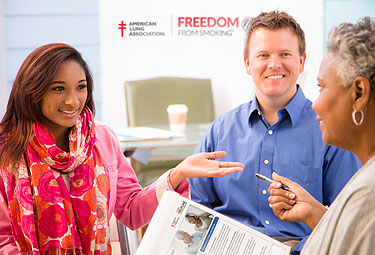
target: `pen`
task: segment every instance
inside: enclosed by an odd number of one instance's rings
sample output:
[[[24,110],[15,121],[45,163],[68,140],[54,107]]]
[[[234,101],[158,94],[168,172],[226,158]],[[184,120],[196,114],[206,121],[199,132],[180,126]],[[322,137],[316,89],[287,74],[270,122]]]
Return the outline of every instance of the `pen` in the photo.
[[[269,183],[274,183],[274,180],[271,179],[265,176],[258,173],[255,173],[256,177]],[[281,189],[288,191],[290,191],[289,187],[283,184],[281,184]]]

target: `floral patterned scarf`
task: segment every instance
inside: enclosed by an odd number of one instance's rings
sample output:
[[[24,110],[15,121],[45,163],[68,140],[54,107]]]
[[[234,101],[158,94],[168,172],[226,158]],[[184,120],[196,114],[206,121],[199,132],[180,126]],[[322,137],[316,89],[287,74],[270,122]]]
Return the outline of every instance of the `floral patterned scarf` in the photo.
[[[109,237],[109,227],[108,210],[110,182],[108,175],[105,171],[101,158],[95,143],[95,128],[92,113],[86,107],[82,112],[76,124],[72,129],[69,135],[70,154],[57,147],[54,136],[45,125],[36,122],[33,126],[34,134],[26,150],[24,158],[15,171],[7,175],[6,185],[13,235],[20,251],[24,251],[28,254],[111,254],[111,249]],[[67,177],[64,182],[63,174]],[[69,190],[65,181],[70,185]]]

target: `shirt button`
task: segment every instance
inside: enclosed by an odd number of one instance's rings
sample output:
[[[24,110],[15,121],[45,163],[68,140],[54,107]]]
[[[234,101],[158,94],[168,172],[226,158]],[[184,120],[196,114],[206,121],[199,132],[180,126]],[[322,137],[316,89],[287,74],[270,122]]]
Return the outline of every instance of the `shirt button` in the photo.
[[[268,132],[269,135],[272,135],[273,133],[272,129],[271,131],[270,129]]]
[[[265,224],[269,225],[271,223],[267,220],[265,220]]]
[[[269,164],[269,160],[265,159],[267,160],[264,160],[264,164],[267,164],[265,165]]]
[[[263,193],[264,195],[268,193],[267,192],[264,188],[262,191],[262,195]]]
[[[260,111],[257,111],[258,115],[261,115]]]

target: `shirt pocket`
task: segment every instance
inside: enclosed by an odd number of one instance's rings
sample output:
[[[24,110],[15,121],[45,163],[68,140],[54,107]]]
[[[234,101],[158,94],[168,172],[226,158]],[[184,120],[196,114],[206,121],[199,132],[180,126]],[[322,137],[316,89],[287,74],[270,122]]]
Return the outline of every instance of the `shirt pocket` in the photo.
[[[279,164],[274,167],[273,171],[280,175],[285,177],[297,183],[301,186],[317,199],[321,202],[323,197],[322,195],[323,187],[323,176],[322,169],[314,167],[295,164]]]

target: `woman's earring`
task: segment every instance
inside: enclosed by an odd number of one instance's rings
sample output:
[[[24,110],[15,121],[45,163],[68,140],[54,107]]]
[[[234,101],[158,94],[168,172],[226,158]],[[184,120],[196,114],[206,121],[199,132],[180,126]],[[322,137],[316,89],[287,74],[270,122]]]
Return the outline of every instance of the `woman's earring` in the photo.
[[[362,124],[364,119],[364,114],[362,110],[359,111],[360,115],[360,118],[359,123],[356,119],[356,113],[358,112],[355,108],[352,113],[352,117],[354,124],[358,126]]]

